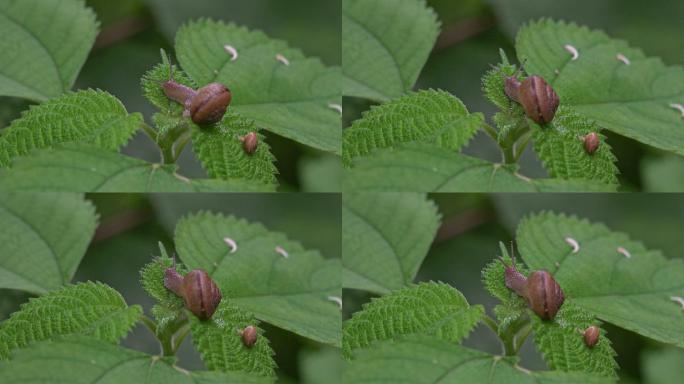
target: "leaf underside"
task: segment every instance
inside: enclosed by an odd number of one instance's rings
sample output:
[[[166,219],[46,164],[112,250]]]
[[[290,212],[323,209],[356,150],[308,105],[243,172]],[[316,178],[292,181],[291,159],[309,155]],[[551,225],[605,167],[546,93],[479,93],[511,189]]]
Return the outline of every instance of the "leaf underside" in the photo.
[[[59,288],[71,280],[89,244],[97,226],[98,217],[92,204],[85,200],[82,195],[54,193],[49,194],[27,193],[1,193],[0,198],[0,267],[0,287],[23,290],[39,294]],[[4,183],[7,178],[0,176]]]
[[[354,314],[352,318],[346,321],[343,328],[343,353],[346,359],[354,358],[354,350],[367,347],[378,341],[398,338],[405,335],[422,334],[424,338],[434,337],[449,341],[453,346],[467,336],[484,315],[484,309],[481,305],[470,306],[464,296],[454,288],[444,283],[423,283],[399,290],[365,304],[363,310]]]
[[[684,155],[684,120],[680,111],[669,105],[674,104],[684,104],[684,69],[680,67],[668,67],[658,58],[647,57],[641,50],[629,47],[626,42],[611,38],[601,31],[593,31],[575,24],[543,19],[528,24],[519,30],[516,42],[516,48],[519,60],[523,63],[528,73],[542,76],[552,85],[559,96],[562,104],[569,106],[579,113],[596,122],[599,126],[651,146]],[[579,56],[575,61],[564,46],[569,44],[578,49]],[[622,55],[629,61],[628,65],[617,56]]]
[[[52,339],[58,336],[75,334],[91,336],[114,344],[125,336],[142,315],[142,308],[137,305],[128,307],[123,298],[116,290],[102,283],[87,282],[68,286],[37,298],[32,298],[0,326],[0,360],[8,358],[11,350],[25,347],[32,342],[41,340]]]
[[[393,193],[381,194],[352,194],[344,194],[342,212],[343,276],[343,287],[361,289],[382,294],[404,287],[412,282],[432,242],[440,223],[440,217],[434,204],[422,194]]]
[[[59,96],[71,88],[94,43],[99,24],[93,11],[85,7],[84,0],[10,0],[0,2],[0,52],[4,53],[0,57],[0,95],[24,98],[36,101],[42,101]]]
[[[342,0],[342,28],[343,92],[345,96],[362,97],[380,101],[385,101],[400,96],[413,86],[430,53],[439,32],[439,23],[436,15],[423,0],[404,1],[400,0]]]
[[[394,148],[406,143],[429,143],[442,148],[457,151],[468,143],[483,123],[483,115],[479,113],[470,114],[464,104],[458,99],[447,92],[438,90],[426,90],[408,94],[400,98],[372,108],[345,130],[343,136],[343,163],[350,168],[355,157],[368,155],[374,150],[380,148]]]
[[[377,150],[370,156],[357,159],[353,168],[347,171],[344,182],[345,191],[384,192],[591,192],[608,192],[615,191],[615,186],[584,180],[539,179],[531,180],[518,174],[510,167],[489,162],[425,144],[409,144],[396,149]]]
[[[224,296],[231,298],[231,303],[254,314],[259,319],[311,339],[328,344],[340,345],[341,314],[334,298],[341,298],[341,262],[335,259],[325,259],[317,252],[304,249],[300,244],[288,239],[282,234],[270,231],[261,225],[232,217],[204,212],[185,217],[177,223],[175,234],[176,248],[182,261],[189,269],[201,268],[206,270],[218,284]],[[238,247],[234,254],[224,238],[234,241]]]
[[[3,130],[0,136],[0,167],[8,167],[13,158],[27,154],[34,149],[49,148],[66,143],[80,143],[92,145],[110,151],[116,151],[124,145],[140,127],[142,116],[138,113],[129,115],[123,105],[117,98],[106,92],[97,90],[85,90],[69,93],[37,106],[33,106],[7,128]]]
[[[102,149],[81,145],[66,145],[55,149],[46,149],[35,151],[32,155],[16,159],[11,169],[0,170],[0,177],[3,181],[0,190],[11,191],[20,191],[109,192],[135,192],[139,193],[152,192],[242,192],[273,191],[275,186],[242,179],[223,180],[213,179],[202,179],[190,180],[176,173],[176,166],[155,164],[113,152],[102,151]]]
[[[671,298],[684,296],[684,261],[680,259],[667,260],[660,252],[648,250],[640,243],[631,239],[625,234],[611,231],[602,224],[595,224],[570,216],[548,212],[528,216],[519,226],[517,232],[518,247],[523,258],[531,270],[546,269],[551,272],[573,303],[593,314],[602,320],[662,342],[684,347],[684,325],[681,305]],[[572,254],[572,247],[565,241],[566,236],[578,241],[581,250]]]
[[[242,116],[254,120],[258,127],[315,148],[340,154],[340,114],[330,104],[341,105],[341,72],[339,67],[326,67],[318,59],[306,58],[300,50],[288,47],[286,43],[271,39],[261,32],[213,20],[201,19],[187,24],[180,28],[176,36],[176,50],[178,59],[184,71],[200,86],[212,82],[224,83],[232,92],[233,97],[230,108]],[[238,51],[238,58],[234,61],[224,45],[230,45]]]

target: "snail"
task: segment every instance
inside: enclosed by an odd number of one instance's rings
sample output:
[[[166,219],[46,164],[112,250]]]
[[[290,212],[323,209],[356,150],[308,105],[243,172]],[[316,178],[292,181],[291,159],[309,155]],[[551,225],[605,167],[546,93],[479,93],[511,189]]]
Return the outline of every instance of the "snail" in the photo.
[[[197,269],[191,271],[183,277],[173,267],[165,269],[164,285],[165,287],[184,299],[185,305],[193,314],[202,320],[206,320],[210,318],[216,310],[222,298],[219,288],[205,270]]]
[[[538,124],[545,124],[552,121],[559,104],[559,97],[550,85],[542,78],[542,77],[534,75],[527,78],[520,83],[515,76],[506,77],[504,83],[504,92],[510,99],[522,105],[527,116]]]
[[[163,91],[168,98],[182,104],[185,108],[183,115],[191,118],[194,123],[201,125],[212,124],[221,120],[225,113],[232,99],[232,95],[229,89],[221,83],[210,83],[196,90],[176,82],[173,80],[168,80],[162,84]]]
[[[244,328],[241,333],[241,336],[243,344],[248,348],[250,348],[256,343],[258,335],[257,329],[253,326],[252,327],[251,325]]]
[[[249,155],[253,154],[256,150],[258,145],[258,137],[256,133],[254,132],[249,132],[244,136],[239,138],[242,142],[244,151]]]
[[[583,137],[583,142],[585,150],[589,155],[591,155],[596,152],[600,144],[600,138],[597,133],[593,132],[590,133]]]
[[[587,347],[592,348],[597,344],[600,336],[600,331],[598,327],[596,326],[591,326],[584,330],[583,335],[584,342]]]
[[[500,259],[505,268],[505,283],[506,287],[512,290],[517,294],[525,298],[533,311],[543,320],[553,320],[564,301],[564,295],[562,289],[549,272],[545,270],[534,271],[527,278],[518,271],[515,265],[515,259],[512,255],[512,265],[508,266],[504,263],[503,258]]]

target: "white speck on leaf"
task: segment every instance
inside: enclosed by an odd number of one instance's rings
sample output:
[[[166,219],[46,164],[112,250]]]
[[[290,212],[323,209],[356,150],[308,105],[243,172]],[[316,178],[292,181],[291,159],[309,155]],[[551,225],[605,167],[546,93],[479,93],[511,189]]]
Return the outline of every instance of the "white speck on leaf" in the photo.
[[[191,180],[177,173],[173,173],[174,177],[181,181],[185,182],[186,183],[190,183],[191,181]]]
[[[334,296],[327,296],[328,300],[335,302],[340,307],[338,308],[342,309],[342,300],[340,297]]]
[[[231,61],[235,61],[237,60],[239,56],[237,50],[232,46],[227,44],[225,45],[224,46],[224,50],[232,55],[231,60]]]
[[[290,257],[289,256],[288,252],[283,249],[282,247],[278,246],[275,247],[275,252],[276,252],[286,258]]]
[[[328,107],[335,110],[339,112],[340,115],[342,115],[343,111],[342,106],[338,104],[330,103],[332,104],[328,104]]]
[[[281,54],[276,54],[275,59],[287,66],[291,65],[290,64],[289,60]]]
[[[684,311],[684,298],[676,296],[673,296],[669,298],[672,299],[670,300],[677,302],[682,306],[682,310]]]
[[[565,242],[569,244],[573,249],[572,253],[575,254],[580,251],[580,246],[578,242],[574,239],[570,237],[567,237],[563,240],[565,240]]]
[[[579,53],[577,49],[573,46],[569,44],[565,44],[567,45],[564,45],[565,50],[572,54],[572,59],[573,61],[578,59],[579,57]]]
[[[616,250],[617,250],[617,252],[623,255],[628,258],[631,258],[631,253],[629,251],[622,247],[618,247]]]
[[[670,103],[670,107],[679,110],[681,114],[684,119],[684,105],[676,103],[672,103],[671,105]]]
[[[224,237],[223,239],[224,241],[231,249],[230,253],[234,253],[236,252],[238,248],[237,244],[233,239],[228,237]]]
[[[626,65],[630,65],[631,63],[631,62],[627,57],[620,53],[616,55],[616,59],[622,62]]]

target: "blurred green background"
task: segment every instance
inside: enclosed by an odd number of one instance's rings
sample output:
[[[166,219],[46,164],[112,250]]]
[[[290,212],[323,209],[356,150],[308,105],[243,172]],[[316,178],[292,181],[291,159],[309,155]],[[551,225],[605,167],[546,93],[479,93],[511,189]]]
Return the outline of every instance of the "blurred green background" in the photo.
[[[139,269],[159,254],[158,241],[163,242],[169,252],[173,252],[173,233],[177,220],[188,213],[204,210],[229,214],[263,224],[270,230],[286,234],[290,239],[300,242],[305,248],[319,250],[325,258],[341,258],[341,199],[337,194],[206,194],[93,194],[86,197],[96,205],[100,218],[100,223],[93,240],[75,275],[74,281],[96,280],[109,284],[123,295],[128,304],[141,304],[149,316],[153,301],[139,284]],[[336,383],[325,378],[342,377],[339,371],[340,350],[305,339],[294,334],[262,323],[274,352],[281,383],[298,383],[311,384]],[[142,324],[138,324],[123,342],[124,346],[153,354],[160,352],[156,339]],[[28,299],[28,295],[9,290],[0,290],[0,321],[8,317],[20,304]],[[185,340],[178,354],[179,366],[190,370],[205,369],[190,340]]]
[[[416,89],[437,88],[447,90],[462,100],[471,112],[483,112],[489,120],[496,109],[481,93],[481,76],[500,60],[498,49],[503,48],[510,59],[515,59],[514,41],[518,28],[529,20],[547,17],[569,21],[606,31],[612,37],[627,40],[631,45],[642,48],[647,55],[661,57],[667,65],[684,65],[684,24],[681,19],[684,14],[684,2],[678,0],[479,0],[427,0],[428,4],[435,10],[442,24],[441,33],[416,85]],[[618,167],[621,171],[620,180],[625,190],[676,191],[684,190],[684,158],[668,155],[629,139],[604,131],[618,159]],[[500,161],[500,152],[491,139],[480,132],[463,153],[493,161]],[[533,151],[529,147],[521,161],[521,173],[531,177],[548,177]],[[348,126],[371,106],[366,100],[347,98],[345,102],[344,127]]]
[[[100,34],[75,85],[75,89],[98,88],[108,91],[121,99],[129,112],[142,112],[149,123],[154,108],[142,95],[140,88],[140,77],[160,61],[160,47],[172,54],[175,32],[185,21],[205,17],[233,22],[263,31],[271,37],[286,41],[291,46],[299,48],[308,56],[319,57],[327,66],[339,66],[341,62],[341,0],[116,0],[86,0],[87,5],[95,11],[100,22]],[[342,171],[339,158],[325,154],[276,135],[266,133],[268,142],[277,160],[281,190],[298,190],[320,192],[338,191],[340,187],[338,174]],[[160,157],[155,145],[140,131],[122,152],[149,161],[159,161]],[[29,106],[25,101],[0,96],[0,128],[4,127]],[[191,177],[207,177],[189,147],[178,161],[182,174]]]
[[[442,225],[418,273],[416,281],[434,280],[449,283],[463,293],[471,304],[483,304],[489,314],[493,316],[492,308],[498,303],[484,288],[481,282],[481,270],[500,253],[498,243],[514,240],[515,230],[522,217],[531,213],[547,210],[572,214],[605,224],[615,231],[624,232],[643,243],[647,248],[661,250],[667,258],[683,258],[681,239],[684,222],[684,195],[668,194],[435,194],[429,196],[437,205],[442,216]],[[607,324],[608,335],[617,353],[617,361],[620,367],[621,382],[654,384],[681,383],[682,376],[675,376],[684,366],[684,349],[672,349],[638,335]],[[465,342],[466,346],[496,354],[501,354],[501,345],[496,336],[485,326],[480,324]],[[344,319],[348,318],[370,299],[371,295],[357,290],[344,290]],[[533,370],[548,369],[529,339],[521,352],[521,366]],[[654,369],[659,364],[665,364],[671,370]],[[670,380],[655,377],[660,373],[671,376]],[[656,358],[662,354],[670,361]],[[642,363],[650,358],[656,362]]]

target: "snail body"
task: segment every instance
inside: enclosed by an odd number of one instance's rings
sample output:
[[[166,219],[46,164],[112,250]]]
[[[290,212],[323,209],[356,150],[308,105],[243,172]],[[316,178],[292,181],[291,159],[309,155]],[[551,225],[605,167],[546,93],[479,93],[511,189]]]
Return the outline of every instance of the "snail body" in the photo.
[[[564,301],[564,293],[559,285],[548,271],[544,270],[533,271],[527,278],[516,269],[514,257],[513,262],[511,266],[505,266],[505,270],[504,274],[506,287],[512,290],[526,299],[531,309],[543,320],[553,320],[562,305]]]
[[[201,125],[212,124],[220,121],[226,112],[229,105],[232,99],[232,95],[229,89],[221,83],[210,83],[196,90],[171,80],[162,83],[162,89],[167,97],[183,105],[185,109],[183,115],[191,118],[194,123]]]
[[[559,104],[559,98],[557,94],[553,89],[542,77],[534,75],[526,78],[521,82],[514,76],[505,78],[504,90],[506,95],[512,100],[522,105],[527,116],[538,124],[546,124],[552,121]]]
[[[165,270],[164,285],[165,287],[184,299],[185,306],[196,316],[202,320],[206,320],[210,318],[216,310],[222,298],[219,288],[205,270],[197,269],[191,271],[183,277],[173,268],[168,268]]]

